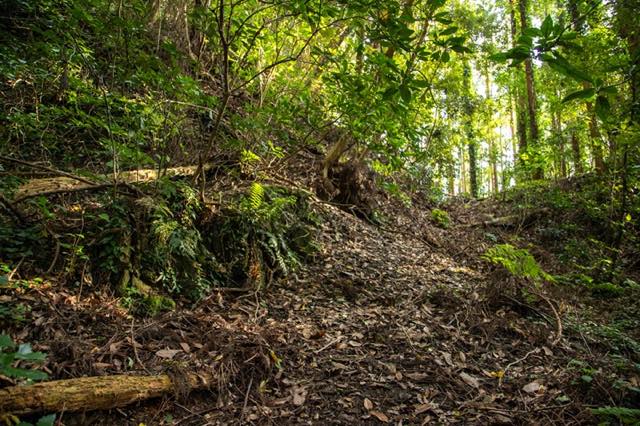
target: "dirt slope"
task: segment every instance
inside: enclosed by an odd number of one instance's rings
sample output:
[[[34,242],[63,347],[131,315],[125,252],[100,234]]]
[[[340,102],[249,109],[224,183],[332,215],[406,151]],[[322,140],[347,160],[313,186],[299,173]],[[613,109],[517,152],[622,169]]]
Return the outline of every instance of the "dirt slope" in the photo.
[[[190,310],[186,308],[149,320],[132,320],[123,313],[111,295],[102,293],[69,294],[55,284],[21,296],[32,303],[34,323],[14,333],[49,353],[48,367],[55,378],[135,372],[139,373],[217,371],[222,383],[211,391],[172,397],[110,412],[63,415],[65,424],[353,424],[530,424],[582,424],[594,421],[579,400],[579,389],[570,384],[575,375],[565,367],[580,348],[563,339],[553,347],[554,323],[543,319],[542,307],[528,309],[495,301],[486,289],[504,276],[488,273],[475,254],[482,248],[481,232],[457,223],[449,230],[435,229],[426,219],[428,211],[399,209],[387,227],[375,226],[327,204],[318,207],[323,220],[319,237],[322,248],[312,263],[261,294],[216,293]]]

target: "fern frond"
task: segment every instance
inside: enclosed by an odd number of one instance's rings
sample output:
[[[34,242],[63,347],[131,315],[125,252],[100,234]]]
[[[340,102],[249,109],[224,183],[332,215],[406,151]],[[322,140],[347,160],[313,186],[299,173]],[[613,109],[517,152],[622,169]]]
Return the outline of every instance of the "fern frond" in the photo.
[[[251,186],[249,194],[249,198],[251,207],[256,212],[262,205],[264,201],[264,186],[257,182],[254,182]]]

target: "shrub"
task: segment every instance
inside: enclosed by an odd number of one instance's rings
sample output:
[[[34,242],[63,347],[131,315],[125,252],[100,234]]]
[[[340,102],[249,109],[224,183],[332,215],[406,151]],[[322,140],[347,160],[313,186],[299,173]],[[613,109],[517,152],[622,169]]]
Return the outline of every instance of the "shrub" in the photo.
[[[435,208],[431,212],[431,220],[438,226],[444,229],[448,228],[450,224],[450,218],[447,212],[443,210]]]

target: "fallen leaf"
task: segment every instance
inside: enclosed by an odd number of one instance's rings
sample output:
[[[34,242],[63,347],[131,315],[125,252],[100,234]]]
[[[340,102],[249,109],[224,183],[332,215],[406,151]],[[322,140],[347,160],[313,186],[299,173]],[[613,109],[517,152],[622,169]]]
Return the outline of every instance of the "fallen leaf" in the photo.
[[[156,356],[167,359],[171,359],[178,353],[182,351],[180,350],[168,349],[164,349],[156,352]]]
[[[415,408],[414,414],[419,415],[417,414],[421,414],[431,409],[432,407],[433,406],[429,403],[425,403],[425,404],[416,405]]]
[[[373,403],[367,398],[365,398],[363,403],[364,407],[367,411],[369,411],[373,409]]]
[[[461,374],[460,372],[460,377],[466,384],[475,388],[479,388],[480,387],[480,383],[478,379],[464,372],[462,372]]]
[[[500,370],[496,371],[489,372],[489,377],[494,377],[500,379],[501,379],[504,377],[505,373],[503,370]]]
[[[307,387],[299,386],[294,386],[290,389],[291,395],[292,393],[293,404],[297,406],[301,406],[305,403],[307,394],[308,392],[306,388]]]
[[[428,377],[428,375],[423,373],[406,373],[405,376],[415,381],[419,381],[423,380]]]
[[[189,344],[185,342],[181,342],[180,345],[184,352],[188,353],[192,352],[191,351]]]
[[[447,352],[442,352],[443,357],[446,363],[450,366],[454,366],[454,365],[451,354]]]
[[[389,422],[389,418],[383,413],[378,411],[370,411],[370,414],[375,417],[380,421],[384,423],[388,423]]]
[[[527,393],[535,393],[539,391],[542,387],[542,385],[535,381],[523,386],[522,390]]]
[[[326,331],[322,330],[317,331],[317,332],[310,336],[311,339],[318,339],[323,337],[326,335]]]

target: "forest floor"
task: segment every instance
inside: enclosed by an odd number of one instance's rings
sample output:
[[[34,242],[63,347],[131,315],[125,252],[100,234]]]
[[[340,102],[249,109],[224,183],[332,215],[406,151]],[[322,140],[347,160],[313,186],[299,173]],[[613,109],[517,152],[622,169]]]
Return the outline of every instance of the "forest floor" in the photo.
[[[448,208],[453,223],[447,230],[432,225],[428,209],[392,203],[385,207],[389,222],[382,226],[371,224],[327,203],[316,206],[322,220],[319,236],[320,249],[313,261],[259,294],[219,291],[192,307],[186,307],[149,319],[130,319],[112,293],[84,288],[75,293],[52,281],[15,297],[32,305],[31,322],[12,331],[17,341],[29,341],[48,354],[47,368],[54,379],[104,374],[215,371],[219,381],[211,390],[170,396],[107,412],[62,415],[63,424],[181,424],[385,424],[586,424],[596,422],[587,407],[590,402],[606,403],[610,391],[594,382],[586,391],[576,365],[586,365],[602,356],[580,334],[558,334],[558,322],[544,299],[526,303],[510,300],[504,286],[519,285],[511,278],[494,270],[478,256],[491,245],[482,226],[475,225],[484,210],[493,209],[491,202],[454,202]],[[573,311],[569,301],[555,301],[561,315]]]

